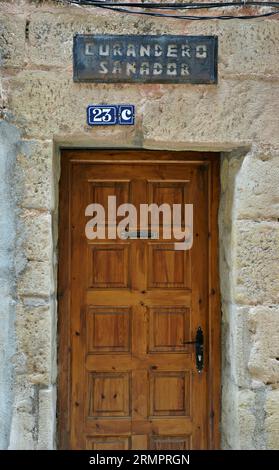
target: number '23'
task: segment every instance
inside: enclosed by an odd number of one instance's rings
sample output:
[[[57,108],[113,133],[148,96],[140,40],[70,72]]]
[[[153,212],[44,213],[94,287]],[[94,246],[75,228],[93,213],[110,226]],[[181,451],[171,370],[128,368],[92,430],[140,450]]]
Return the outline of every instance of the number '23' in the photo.
[[[111,122],[113,119],[113,113],[114,109],[112,108],[107,108],[103,107],[105,108],[95,108],[92,110],[93,116],[93,121],[96,122]]]

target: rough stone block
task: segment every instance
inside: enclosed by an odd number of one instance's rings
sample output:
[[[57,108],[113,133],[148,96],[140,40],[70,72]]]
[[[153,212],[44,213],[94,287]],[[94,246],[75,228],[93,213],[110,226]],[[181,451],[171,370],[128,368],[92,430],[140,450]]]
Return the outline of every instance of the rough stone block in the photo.
[[[185,34],[185,29],[182,22],[167,21],[157,18],[155,23],[152,18],[141,18],[141,23],[131,15],[120,16],[116,15],[112,16],[110,12],[103,12],[95,10],[91,12],[73,9],[68,12],[56,11],[48,12],[40,11],[32,15],[29,28],[29,55],[31,63],[38,65],[63,67],[72,68],[72,45],[74,33],[95,34],[172,34],[175,26],[175,34]],[[219,39],[219,53],[218,64],[220,76],[244,74],[245,75],[276,75],[279,71],[276,46],[279,39],[279,25],[277,21],[267,22],[251,21],[244,26],[239,22],[228,22],[191,22],[187,24],[186,35],[217,35]]]
[[[221,425],[221,440],[222,438],[221,448],[227,450],[237,448],[238,444],[238,433],[237,416],[238,418],[237,409],[237,399],[238,389],[235,385],[230,379],[227,375],[223,374],[222,381],[222,402]]]
[[[19,228],[22,239],[22,249],[26,258],[29,260],[38,261],[47,261],[51,262],[53,254],[51,215],[50,213],[26,209],[22,211],[20,218],[20,224]]]
[[[13,330],[13,325],[15,313],[14,290],[14,248],[15,244],[16,206],[12,176],[14,172],[15,165],[16,151],[20,141],[20,136],[18,130],[4,121],[0,121],[0,365],[0,449],[6,449],[8,445],[9,441],[11,414],[11,405],[13,400],[12,389],[13,376],[12,363],[12,359],[15,348]]]
[[[233,383],[240,387],[248,388],[250,384],[250,378],[247,373],[247,366],[248,362],[250,345],[249,342],[249,333],[247,324],[249,308],[230,304],[222,303],[222,337],[223,345],[222,352],[223,368],[230,376]]]
[[[269,383],[279,383],[279,308],[258,306],[249,310],[249,321],[248,323],[251,334],[251,347],[248,367],[251,374],[254,379],[260,382]]]
[[[232,248],[232,232],[234,224],[235,212],[234,208],[235,204],[235,186],[236,176],[241,166],[244,154],[234,151],[228,154],[226,153],[221,159],[220,177],[221,181],[221,191],[218,222],[219,226],[219,243],[220,247],[219,252],[219,267],[221,275],[220,278],[220,283],[223,302],[229,303],[233,302],[234,272],[233,270],[234,262],[234,258],[235,254]]]
[[[36,416],[37,400],[35,386],[29,382],[28,377],[22,374],[15,376],[13,385],[14,399],[12,411],[11,429],[10,433],[9,448],[11,450],[35,450],[36,420]]]
[[[0,66],[9,67],[22,67],[26,61],[25,53],[26,53],[25,29],[26,25],[26,20],[23,16],[8,14],[1,13],[0,20]]]
[[[18,196],[19,204],[27,208],[52,210],[54,207],[53,168],[53,146],[52,142],[29,141],[25,141],[21,148],[17,158],[17,170]]]
[[[264,143],[278,143],[279,116],[277,111],[278,89],[278,82],[266,82],[255,80],[222,80],[217,86],[199,85],[180,85],[180,87],[163,87],[163,94],[161,98],[145,100],[143,108],[143,136],[145,145],[162,145],[166,142],[171,142],[174,148],[181,148],[183,143],[190,147],[198,142],[200,148],[216,150],[219,145],[223,147],[227,146],[244,145],[257,141]]]
[[[245,450],[251,450],[255,448],[253,440],[256,420],[253,412],[255,403],[255,392],[248,390],[240,390],[228,379],[224,381],[222,397],[223,406],[222,421],[222,449]]]
[[[54,439],[56,427],[56,416],[55,412],[56,408],[56,387],[52,387],[48,389],[41,389],[39,392],[39,409],[38,432],[38,441],[37,450],[50,450],[54,449]]]
[[[20,275],[18,281],[18,294],[24,296],[48,297],[52,294],[54,290],[53,273],[53,269],[52,265],[48,262],[44,261],[32,261],[28,262],[24,271]]]
[[[34,446],[35,446],[33,434],[34,430],[35,422],[35,418],[34,414],[23,412],[14,411],[12,422],[12,429],[11,433],[10,438],[9,450],[34,450]]]
[[[197,35],[218,35],[218,62],[219,76],[222,78],[231,75],[259,75],[266,76],[278,74],[277,45],[279,38],[279,26],[278,21],[263,21],[251,20],[245,23],[238,21],[190,22],[187,26],[187,30],[186,34]]]
[[[32,15],[29,28],[30,34],[29,38],[30,42],[29,52],[31,63],[38,65],[44,65],[62,67],[72,70],[72,55],[73,37],[75,33],[92,34],[159,34],[173,34],[171,22],[157,19],[156,23],[152,18],[141,18],[140,22],[132,15],[113,15],[109,12],[99,11],[95,9],[89,10],[73,8],[67,12],[62,10],[58,11],[46,12],[41,11]],[[177,33],[183,30],[183,25],[176,24],[176,29]]]
[[[154,147],[168,143],[169,148],[181,148],[186,145],[197,144],[202,147],[215,149],[219,146],[225,147],[248,144],[255,141],[266,143],[278,143],[279,118],[277,110],[278,82],[226,80],[216,86],[200,85],[160,86],[160,97],[156,86],[133,87],[123,84],[82,84],[74,83],[71,75],[65,73],[62,76],[52,72],[41,72],[23,71],[9,81],[8,108],[10,119],[24,129],[25,135],[47,139],[62,134],[87,136],[92,139],[99,136],[107,137],[107,129],[99,128],[90,128],[86,123],[85,108],[91,103],[113,102],[117,103],[130,102],[136,105],[136,126],[131,126],[127,129],[122,126],[116,126],[110,129],[110,140],[124,134],[127,142],[137,136],[137,128],[143,118],[143,134],[145,145]]]
[[[52,349],[54,316],[53,315],[53,308],[51,304],[34,305],[22,304],[17,305],[16,329],[17,343],[18,351],[25,356],[25,372],[30,378],[30,382],[34,384],[50,384],[53,371],[53,353]]]
[[[278,21],[249,21],[244,24],[238,21],[232,22],[224,22],[219,22],[219,29],[218,33],[219,41],[219,53],[220,73],[222,76],[230,74],[258,75],[267,76],[271,75],[278,76],[279,68],[277,57],[277,46],[279,39],[279,25]]]
[[[238,409],[238,419],[239,433],[238,431],[239,446],[238,448],[242,450],[253,450],[255,447],[253,440],[254,433],[255,429],[256,419],[254,414],[255,394],[252,390],[240,390],[238,393],[237,405]]]
[[[24,130],[24,134],[33,138],[50,139],[57,138],[61,135],[66,135],[69,141],[72,134],[77,138],[81,133],[90,143],[101,137],[111,142],[122,136],[127,145],[135,139],[138,126],[111,126],[109,132],[101,126],[91,127],[86,124],[86,109],[89,104],[110,102],[117,103],[134,103],[137,110],[136,122],[140,124],[140,105],[142,99],[136,88],[121,84],[108,85],[98,84],[84,84],[74,83],[71,74],[58,74],[54,72],[39,72],[23,71],[10,81],[10,90],[8,107],[11,119],[18,123]]]
[[[238,221],[235,225],[233,239],[233,248],[235,255],[235,280],[234,299],[237,303],[254,305],[259,304],[275,304],[279,302],[279,277],[278,273],[279,259],[279,224],[274,222],[261,222],[261,223],[245,221]]]
[[[279,215],[279,185],[275,182],[279,182],[279,148],[274,148],[266,145],[265,147],[253,148],[245,157],[236,179],[234,197],[236,218],[240,218],[250,219],[278,219]]]
[[[278,407],[279,399],[279,389],[276,390],[268,391],[267,393],[265,410],[266,412],[266,430],[267,444],[267,448],[271,450],[279,450],[279,405]]]

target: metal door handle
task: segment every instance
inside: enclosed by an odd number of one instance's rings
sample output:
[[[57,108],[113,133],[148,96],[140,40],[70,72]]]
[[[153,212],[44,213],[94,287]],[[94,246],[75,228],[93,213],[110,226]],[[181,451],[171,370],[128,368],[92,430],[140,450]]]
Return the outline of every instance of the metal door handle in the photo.
[[[198,327],[196,334],[196,338],[195,341],[187,341],[182,343],[184,344],[195,345],[196,347],[196,366],[199,373],[201,373],[203,369],[204,363],[204,341],[203,332],[201,328],[202,327]]]

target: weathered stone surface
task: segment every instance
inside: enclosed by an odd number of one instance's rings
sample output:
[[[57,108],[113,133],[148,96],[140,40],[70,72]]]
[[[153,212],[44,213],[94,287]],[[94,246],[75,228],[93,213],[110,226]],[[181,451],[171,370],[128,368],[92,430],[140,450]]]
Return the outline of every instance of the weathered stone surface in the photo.
[[[108,15],[101,11],[95,10],[85,10],[81,9],[72,10],[72,14],[66,12],[60,13],[54,10],[51,12],[39,12],[32,15],[30,23],[30,38],[29,59],[31,63],[38,65],[44,65],[62,67],[72,69],[72,57],[73,37],[75,33],[92,34],[154,34],[158,33],[158,29],[160,26],[160,34],[172,34],[172,22],[160,21],[155,21],[151,18],[146,18],[139,22],[137,17],[130,15],[122,15],[121,20],[116,14]],[[182,31],[183,25],[176,25],[176,30]]]
[[[33,305],[27,302],[24,304],[18,304],[17,309],[16,325],[17,345],[18,349],[25,358],[25,369],[24,373],[29,375],[31,382],[35,384],[47,384],[51,383],[52,365],[52,345],[53,323],[53,313],[52,304]]]
[[[222,369],[223,373],[222,382],[223,385],[222,390],[222,403],[221,426],[221,440],[222,438],[221,446],[224,450],[235,449],[239,445],[238,440],[238,425],[237,420],[238,416],[237,407],[237,397],[238,389],[228,376],[224,376],[224,369]]]
[[[239,303],[256,305],[257,304],[275,304],[279,302],[279,234],[279,224],[274,222],[263,222],[259,223],[246,221],[238,221],[235,225],[233,241],[233,248],[236,254],[235,265],[235,291],[234,293],[235,301]]]
[[[18,198],[19,202],[23,207],[28,208],[51,210],[54,208],[54,202],[53,171],[53,146],[52,142],[36,141],[25,141],[17,157],[17,191],[19,191]]]
[[[0,121],[0,298],[0,365],[0,449],[6,449],[9,443],[12,395],[11,391],[13,379],[12,358],[15,348],[15,343],[13,331],[13,324],[15,313],[14,290],[15,292],[14,267],[14,253],[16,229],[16,216],[15,211],[16,203],[11,182],[16,160],[16,152],[17,148],[20,144],[20,135],[19,130],[5,122]]]
[[[266,441],[266,425],[265,421],[266,415],[264,410],[266,398],[266,387],[262,384],[258,384],[256,388],[253,388],[255,393],[254,396],[254,403],[252,409],[255,419],[255,424],[253,436],[253,442],[254,448],[259,450],[263,450],[267,448]]]
[[[236,177],[241,167],[244,156],[247,152],[243,150],[244,151],[235,151],[223,154],[220,167],[221,191],[219,210],[219,247],[220,259],[219,263],[221,276],[220,277],[220,284],[223,302],[230,304],[233,300],[233,294],[235,281],[234,272],[235,249],[232,242],[232,233],[236,217],[234,208],[235,204],[235,191]]]
[[[41,212],[41,211],[25,209],[22,212],[20,216],[20,226],[21,236],[23,237],[22,248],[27,259],[35,261],[43,261],[45,260],[51,262],[53,254],[52,237],[51,214],[47,212]]]
[[[237,218],[254,219],[278,219],[279,215],[279,185],[274,182],[279,181],[279,147],[273,148],[269,146],[264,146],[259,148],[254,148],[246,155],[242,165],[238,173],[235,184],[235,210]]]
[[[206,149],[216,149],[216,144],[229,144],[235,142],[243,145],[256,141],[271,143],[278,141],[279,118],[277,111],[278,83],[272,82],[227,80],[221,82],[216,86],[196,86],[164,87],[164,92],[162,97],[155,100],[151,99],[145,102],[143,110],[143,128],[144,142],[161,145],[165,142],[177,142],[191,144],[198,142],[201,147],[203,142]],[[273,116],[272,121],[269,116]],[[233,108],[235,112],[231,112]]]
[[[242,450],[251,450],[255,448],[253,440],[256,420],[253,411],[255,403],[255,393],[250,390],[240,390],[231,382],[224,383],[223,400],[223,409],[224,411],[222,417],[223,443],[223,448],[227,449]]]
[[[46,450],[51,449],[55,447],[54,439],[56,427],[56,388],[52,386],[48,389],[43,389],[39,391],[39,409],[38,432],[38,441],[37,450]]]
[[[10,81],[11,87],[10,91],[9,110],[14,121],[19,121],[27,136],[50,139],[60,134],[76,135],[81,133],[92,140],[101,136],[107,138],[108,130],[100,126],[92,128],[86,124],[86,109],[89,104],[110,102],[119,103],[132,102],[138,110],[136,121],[140,122],[140,110],[141,98],[138,94],[136,89],[129,94],[127,85],[104,85],[80,84],[74,83],[71,75],[58,75],[54,72],[22,72]],[[110,139],[118,138],[118,135],[123,135],[126,141],[133,139],[136,133],[137,126],[112,126],[109,131]]]
[[[34,12],[31,18],[29,29],[29,59],[31,63],[38,65],[64,67],[71,69],[72,65],[72,45],[73,35],[77,33],[90,34],[159,34],[172,34],[175,27],[176,34],[193,35],[218,35],[219,41],[219,74],[222,76],[242,74],[247,75],[277,75],[279,70],[277,56],[276,45],[279,39],[279,25],[277,21],[268,22],[251,21],[244,26],[238,21],[228,23],[220,22],[189,23],[186,29],[182,22],[167,21],[149,18],[141,18],[140,23],[136,17],[126,15],[121,17],[121,25],[116,14],[108,19],[108,15],[101,11],[84,11],[80,9],[72,13],[52,8],[52,12]]]
[[[222,337],[223,341],[222,356],[223,365],[222,370],[226,370],[234,384],[240,387],[247,388],[250,386],[250,378],[247,372],[247,366],[249,355],[250,345],[250,341],[248,327],[247,325],[249,308],[231,304],[222,303]]]
[[[36,418],[37,404],[36,389],[33,384],[31,384],[26,376],[21,374],[20,376],[16,376],[14,382],[14,398],[9,445],[9,450],[34,450],[36,443]]]
[[[278,407],[279,399],[279,389],[276,390],[268,391],[267,393],[265,410],[267,415],[266,420],[267,447],[268,449],[273,450],[279,450],[279,405]]]
[[[260,382],[269,383],[279,383],[279,308],[258,306],[249,310],[249,329],[252,334],[251,337],[251,348],[248,366],[251,374],[254,379]]]
[[[260,21],[249,21],[244,24],[238,21],[222,22],[218,31],[219,43],[219,52],[220,72],[222,76],[229,74],[261,75],[265,76],[274,75],[278,75],[279,70],[279,66],[277,58],[277,46],[279,39],[279,25],[278,21],[272,21],[268,22]]]
[[[23,66],[26,60],[25,55],[26,50],[25,45],[25,34],[26,20],[23,16],[7,14],[1,13],[0,20],[0,66],[15,67],[19,67]]]
[[[8,106],[11,119],[22,126],[26,134],[46,139],[58,134],[82,134],[93,139],[95,135],[107,135],[107,130],[87,127],[85,111],[89,103],[116,102],[130,102],[136,105],[136,119],[137,125],[143,118],[144,143],[161,145],[166,141],[175,148],[178,141],[180,146],[184,143],[192,144],[197,143],[201,146],[231,145],[236,142],[247,143],[258,141],[269,143],[278,141],[277,131],[279,124],[277,109],[278,83],[271,82],[227,80],[216,86],[201,85],[197,86],[190,85],[170,86],[160,86],[161,97],[158,97],[158,87],[145,85],[135,88],[126,84],[108,85],[81,84],[73,83],[71,76],[65,74],[61,77],[51,72],[37,72],[23,71],[10,81]],[[131,126],[127,129],[116,125],[110,132],[112,137],[125,132],[126,139],[136,135],[137,127]],[[236,113],[231,114],[231,109],[237,109]]]
[[[49,262],[45,261],[29,261],[26,266],[25,270],[20,274],[18,281],[18,291],[19,295],[26,296],[48,297],[52,294],[54,290],[53,273],[53,269]]]
[[[255,426],[256,420],[253,411],[254,410],[255,396],[254,392],[250,390],[240,390],[237,395],[238,395],[237,403],[238,413],[238,420],[239,431],[237,435],[239,442],[239,449],[244,450],[254,449],[253,437]]]
[[[227,22],[223,21],[207,22],[190,22],[187,26],[185,33],[190,34],[197,35],[201,34],[206,35],[218,35],[218,68],[220,77],[227,77],[230,75],[259,75],[266,76],[278,74],[278,64],[276,47],[279,37],[279,26],[278,21],[273,21],[267,22],[253,20],[245,23],[234,21]]]

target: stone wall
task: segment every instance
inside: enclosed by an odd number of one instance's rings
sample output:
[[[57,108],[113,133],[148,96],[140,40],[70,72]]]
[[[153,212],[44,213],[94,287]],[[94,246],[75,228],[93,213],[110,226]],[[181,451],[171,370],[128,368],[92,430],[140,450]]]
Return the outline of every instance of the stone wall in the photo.
[[[278,424],[279,402],[276,410],[275,401],[278,396],[279,370],[279,272],[279,189],[276,183],[279,179],[279,155],[278,148],[267,145],[252,144],[248,153],[236,152],[224,154],[222,161],[221,186],[222,190],[219,218],[220,226],[220,266],[222,301],[223,339],[223,393],[222,414],[223,444],[224,448],[243,449],[279,449]]]
[[[0,100],[1,107],[0,184],[0,306],[1,362],[4,366],[0,378],[0,448],[35,449],[50,449],[55,447],[56,357],[56,313],[57,217],[59,169],[59,150],[61,146],[137,148],[221,151],[220,254],[220,271],[222,295],[223,348],[222,447],[237,449],[279,449],[279,142],[278,53],[279,23],[274,19],[222,22],[191,22],[138,17],[68,6],[56,1],[0,0],[0,59],[1,67]],[[219,36],[219,85],[100,85],[72,83],[72,37],[76,33],[150,34],[213,34]],[[135,127],[90,128],[86,125],[85,110],[89,103],[134,103],[137,111]]]

